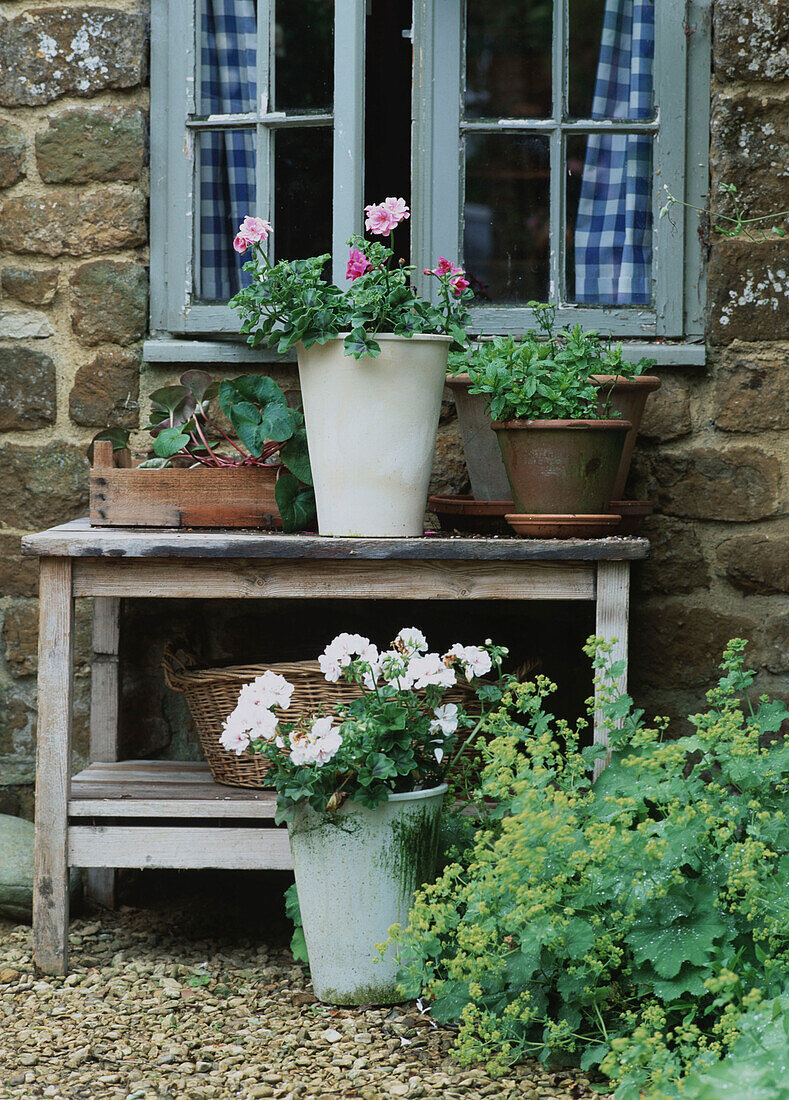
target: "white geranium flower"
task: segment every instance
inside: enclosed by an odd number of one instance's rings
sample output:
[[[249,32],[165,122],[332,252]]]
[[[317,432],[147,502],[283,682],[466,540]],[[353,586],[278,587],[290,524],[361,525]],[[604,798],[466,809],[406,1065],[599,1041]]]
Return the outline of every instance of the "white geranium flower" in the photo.
[[[300,766],[313,764],[320,767],[334,757],[342,744],[342,738],[337,728],[332,725],[333,717],[317,718],[308,730],[294,730],[290,736],[291,749],[290,756],[293,763]]]
[[[231,721],[232,716],[224,723],[223,732],[220,737],[220,743],[227,751],[234,752],[239,756],[249,747],[250,737],[247,731],[242,728],[235,722]]]
[[[371,644],[370,640],[359,634],[341,633],[332,640],[326,647],[323,654],[318,658],[320,668],[328,682],[337,682],[342,674],[342,670],[350,664],[353,658],[367,652],[373,651],[377,654],[376,648]]]
[[[455,732],[458,726],[458,709],[457,705],[449,703],[438,707],[434,710],[434,718],[429,727],[431,732],[440,732],[446,736],[448,736]]]
[[[437,653],[429,653],[422,656],[416,656],[411,659],[408,670],[413,682],[413,687],[418,690],[430,686],[451,687],[457,682],[454,670],[446,665]]]
[[[260,692],[261,698],[273,700],[265,705],[286,709],[290,707],[291,697],[295,689],[283,676],[268,669],[253,682],[252,686]]]
[[[424,635],[417,627],[402,628],[393,642],[394,649],[403,651],[407,655],[412,655],[425,652],[428,648],[428,644]]]
[[[476,677],[483,676],[492,669],[492,661],[490,655],[485,649],[475,646],[464,646],[457,642],[449,650],[445,657],[453,657],[465,668],[465,677],[469,681]]]
[[[441,746],[437,746],[434,750],[434,754],[436,761],[440,764],[442,760],[444,755],[444,751]]]

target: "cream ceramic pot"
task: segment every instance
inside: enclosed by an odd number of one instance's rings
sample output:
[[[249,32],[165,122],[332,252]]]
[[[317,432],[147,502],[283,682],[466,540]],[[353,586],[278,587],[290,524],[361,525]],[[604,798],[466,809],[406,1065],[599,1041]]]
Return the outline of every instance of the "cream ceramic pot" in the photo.
[[[344,354],[343,337],[307,349],[298,346],[299,373],[320,533],[326,536],[421,536],[451,337],[435,335],[419,335],[409,338],[385,334],[374,337],[382,349],[379,357],[358,360]]]

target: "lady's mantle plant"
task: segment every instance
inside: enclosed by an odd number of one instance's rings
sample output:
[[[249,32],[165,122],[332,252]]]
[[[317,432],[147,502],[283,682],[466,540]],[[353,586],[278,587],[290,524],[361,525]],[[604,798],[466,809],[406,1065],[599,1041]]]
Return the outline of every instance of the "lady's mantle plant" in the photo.
[[[539,333],[533,330],[517,341],[511,337],[498,337],[477,342],[465,356],[453,355],[452,370],[468,372],[472,383],[469,393],[485,395],[491,416],[495,421],[550,419],[596,419],[609,416],[610,388],[600,407],[601,386],[593,380],[593,375],[618,375],[628,378],[638,376],[655,365],[655,360],[643,358],[634,364],[623,361],[623,346],[604,341],[595,330],[582,330],[581,325],[555,330],[556,306],[530,301],[529,306],[536,311]]]
[[[177,464],[215,468],[268,466],[277,469],[275,496],[285,531],[301,530],[315,520],[315,505],[303,413],[289,406],[285,395],[272,379],[261,375],[247,375],[232,380],[214,381],[208,373],[191,369],[180,376],[179,384],[160,388],[151,395],[151,419],[146,428],[153,438],[153,456],[140,464],[140,468],[166,468]],[[94,438],[111,440],[115,449],[127,448],[130,436],[129,430],[116,428],[101,433]],[[214,399],[235,430],[235,438],[228,434],[210,411]]]
[[[424,271],[439,282],[439,305],[435,305],[418,295],[409,280],[414,268],[393,261],[392,235],[396,227],[411,215],[403,198],[388,197],[380,204],[366,206],[365,228],[372,236],[388,238],[388,247],[379,240],[370,241],[359,235],[351,237],[346,278],[351,281],[345,289],[326,281],[323,272],[331,257],[327,254],[307,259],[270,263],[266,255],[266,242],[272,231],[271,224],[258,218],[245,218],[233,243],[237,253],[251,252],[251,258],[244,266],[252,281],[229,302],[244,320],[240,331],[248,336],[247,342],[254,347],[264,344],[283,352],[301,343],[306,347],[325,343],[345,332],[345,353],[358,359],[381,354],[375,334],[386,333],[408,337],[420,334],[445,334],[451,336],[456,346],[466,346],[467,303],[473,296],[463,270],[442,257],[434,269]]]
[[[277,822],[290,819],[297,804],[305,800],[318,812],[335,812],[346,799],[374,808],[391,793],[428,789],[441,783],[465,742],[475,736],[483,719],[470,716],[463,707],[444,698],[460,679],[473,686],[483,708],[500,694],[496,683],[485,683],[480,679],[499,666],[506,651],[487,642],[484,647],[453,645],[443,656],[429,651],[425,637],[416,627],[401,630],[388,650],[381,652],[368,639],[356,634],[341,633],[326,648],[318,662],[328,683],[342,678],[359,686],[361,696],[337,708],[335,715],[313,715],[296,722],[281,721],[275,711],[288,711],[294,688],[283,677],[270,671],[242,688],[237,705],[224,724],[221,742],[228,751],[262,753],[272,765],[269,774],[278,794]]]
[[[590,773],[599,748],[579,749],[578,731],[550,715],[545,704],[554,687],[543,676],[523,685],[512,681],[484,725],[496,736],[488,747],[480,794],[494,807],[465,856],[417,896],[409,928],[403,935],[403,995],[427,997],[437,1021],[459,1021],[458,1055],[464,1063],[483,1060],[499,1072],[524,1055],[600,1068],[615,1084],[617,1100],[677,1097],[699,1100],[787,1098],[786,1053],[789,1045],[789,712],[783,702],[747,698],[754,674],[744,668],[742,641],[732,641],[725,652],[719,686],[707,694],[707,710],[690,717],[694,733],[667,741],[668,719],[648,725],[629,697],[618,695],[611,685],[623,669],[621,662],[606,669],[606,647],[597,639],[590,649],[606,690],[605,709],[613,753],[611,763],[593,786]]]

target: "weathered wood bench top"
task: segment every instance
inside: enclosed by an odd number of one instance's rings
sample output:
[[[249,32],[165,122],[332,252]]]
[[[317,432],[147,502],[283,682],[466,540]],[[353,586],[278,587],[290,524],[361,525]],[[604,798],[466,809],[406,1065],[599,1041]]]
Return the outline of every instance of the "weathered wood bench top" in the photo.
[[[307,534],[287,535],[254,531],[185,530],[133,528],[93,528],[86,517],[39,533],[25,536],[22,541],[22,554],[46,557],[99,558],[205,558],[340,560],[424,560],[513,562],[526,561],[616,561],[645,559],[649,551],[649,540],[633,537],[609,537],[594,539],[527,539],[500,537],[425,536],[410,538],[333,538]]]

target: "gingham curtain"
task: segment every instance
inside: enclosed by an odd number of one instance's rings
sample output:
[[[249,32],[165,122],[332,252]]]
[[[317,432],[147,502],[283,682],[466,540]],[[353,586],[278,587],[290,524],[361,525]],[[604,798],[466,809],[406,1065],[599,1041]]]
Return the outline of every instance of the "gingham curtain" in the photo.
[[[635,305],[652,302],[652,192],[651,137],[639,135],[593,135],[588,138],[575,231],[576,300],[581,303]],[[655,0],[606,0],[601,46],[592,113],[594,119],[646,119],[652,116]]]
[[[243,217],[255,211],[255,140],[251,132],[230,130],[222,133],[204,132],[201,137],[200,186],[200,232],[201,298],[208,300],[227,300],[242,286],[241,266],[245,260],[232,250],[232,240]],[[201,114],[245,113],[255,110],[256,86],[256,0],[202,0],[201,31]]]

